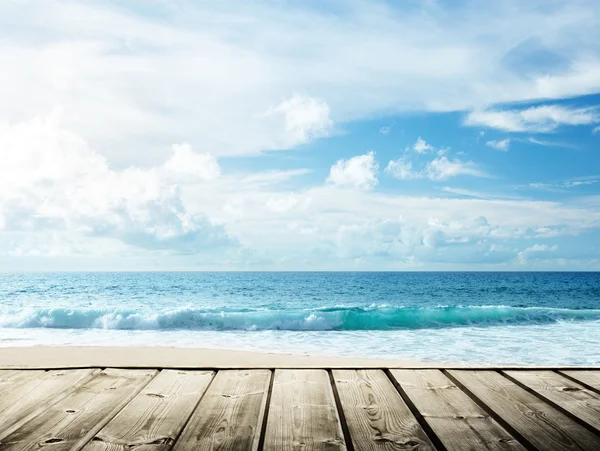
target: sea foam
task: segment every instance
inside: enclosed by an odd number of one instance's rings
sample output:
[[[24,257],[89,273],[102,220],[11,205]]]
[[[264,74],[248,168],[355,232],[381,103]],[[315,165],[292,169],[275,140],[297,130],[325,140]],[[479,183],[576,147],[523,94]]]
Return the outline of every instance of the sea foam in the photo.
[[[584,310],[535,307],[477,306],[398,307],[382,305],[365,308],[357,307],[325,307],[310,309],[246,309],[234,310],[180,308],[156,312],[113,308],[109,309],[78,308],[0,309],[0,328],[106,329],[119,330],[235,330],[340,331],[424,329],[428,328],[481,327],[508,325],[546,324],[569,321],[587,321],[600,320],[600,310]]]

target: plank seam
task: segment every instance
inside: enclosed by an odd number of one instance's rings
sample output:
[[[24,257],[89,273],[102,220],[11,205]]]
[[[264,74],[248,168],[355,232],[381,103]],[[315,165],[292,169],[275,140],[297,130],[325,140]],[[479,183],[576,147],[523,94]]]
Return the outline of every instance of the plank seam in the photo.
[[[262,426],[261,424],[259,439],[257,447],[257,451],[263,451],[266,433],[268,417],[269,412],[270,408],[271,399],[275,375],[275,368],[270,369],[271,373],[270,380],[267,392],[265,403],[265,407],[263,417]]]
[[[346,447],[347,451],[354,451],[355,449],[353,444],[346,417],[342,406],[341,401],[333,373],[331,369],[327,370],[329,377],[334,399],[336,406],[344,439],[346,443]]]
[[[169,450],[174,448],[178,441],[180,439],[195,413],[200,403],[203,399],[216,378],[218,371],[214,371],[211,379],[204,389],[203,393],[201,395],[195,404],[193,409],[190,412],[189,416],[183,424],[179,432],[174,439],[170,446],[165,449]]]
[[[518,441],[528,450],[533,451],[537,451],[538,449],[498,414],[493,409],[480,399],[456,378],[446,370],[441,370],[444,375],[449,379],[491,417],[511,435]]]
[[[600,394],[600,389],[598,389],[570,375],[563,373],[563,371],[557,370],[551,370],[564,377],[571,381],[581,385],[587,389],[594,392],[598,394]]]
[[[531,388],[525,384],[507,374],[503,371],[501,371],[500,374],[513,383],[517,385],[531,394],[535,396],[542,401],[549,405],[556,410],[560,412],[574,421],[587,429],[591,432],[595,434],[600,436],[600,431],[592,425],[583,420],[574,414],[570,412],[542,394]]]
[[[419,424],[438,451],[447,451],[447,449],[438,436],[427,422],[419,410],[410,399],[405,391],[393,375],[389,369],[382,369],[409,409]]]
[[[149,377],[146,382],[142,384],[128,396],[124,399],[120,405],[118,405],[97,423],[95,427],[91,428],[86,435],[79,440],[69,451],[81,451],[86,445],[90,443],[97,434],[120,412],[162,371],[156,370],[155,374]]]

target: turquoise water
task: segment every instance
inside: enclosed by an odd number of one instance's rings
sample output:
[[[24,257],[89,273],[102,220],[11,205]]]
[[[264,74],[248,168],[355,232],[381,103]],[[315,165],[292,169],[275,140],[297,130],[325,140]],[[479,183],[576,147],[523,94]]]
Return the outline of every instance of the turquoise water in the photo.
[[[259,350],[264,351],[412,359],[449,362],[478,363],[585,365],[600,364],[600,273],[264,273],[78,273],[0,274],[0,346],[55,345],[162,345]]]

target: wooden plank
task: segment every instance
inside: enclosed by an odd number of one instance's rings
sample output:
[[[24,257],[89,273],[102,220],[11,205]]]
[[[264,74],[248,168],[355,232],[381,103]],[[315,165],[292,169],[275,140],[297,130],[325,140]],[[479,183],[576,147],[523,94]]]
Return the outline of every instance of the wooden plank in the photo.
[[[445,447],[449,450],[479,450],[483,449],[494,450],[524,450],[525,448],[470,398],[462,391],[439,370],[391,370],[392,375]]]
[[[3,387],[8,384],[12,384],[17,383],[22,380],[29,380],[34,378],[38,378],[41,375],[47,372],[43,370],[34,370],[30,371],[26,370],[0,370],[0,386]]]
[[[52,451],[79,450],[126,404],[147,384],[156,373],[156,370],[132,370],[106,369],[91,380],[78,388],[62,400],[46,408],[38,415],[1,440],[1,451],[14,450],[35,450],[44,445],[52,445]]]
[[[449,373],[526,439],[540,450],[598,450],[600,445],[600,438],[590,431],[540,399],[512,382],[495,371],[475,371],[451,370]]]
[[[304,451],[317,450],[346,450],[343,434],[328,373],[324,370],[276,370],[272,390],[271,402],[268,408],[268,416],[264,444],[264,450],[282,451],[291,450],[300,450]]]
[[[596,390],[600,390],[600,370],[593,371],[585,370],[564,370],[560,372],[580,381],[587,385],[596,389]]]
[[[30,381],[36,379],[40,381],[46,375],[46,371],[40,370],[27,371],[25,370],[4,370],[0,372],[0,399],[6,393],[14,391],[19,386],[22,384]]]
[[[579,418],[600,431],[600,395],[552,371],[505,371],[506,374],[528,387],[573,415]]]
[[[222,451],[231,450],[256,450],[262,425],[269,385],[271,378],[271,371],[262,369],[255,370],[223,370],[218,372],[215,378],[196,409],[181,436],[177,441],[173,451],[198,450],[218,450]]]
[[[101,370],[95,369],[66,370],[58,370],[46,372],[31,371],[39,377],[26,380],[0,396],[0,440],[6,436],[38,414],[50,405],[69,395],[75,389],[95,376]]]
[[[382,370],[334,370],[333,375],[354,448],[361,450],[434,450],[435,448],[420,425],[386,375]]]
[[[163,370],[92,439],[84,448],[85,451],[111,451],[128,450],[133,447],[138,451],[151,451],[168,450],[181,432],[202,395],[212,380],[214,372],[210,371],[191,371]]]

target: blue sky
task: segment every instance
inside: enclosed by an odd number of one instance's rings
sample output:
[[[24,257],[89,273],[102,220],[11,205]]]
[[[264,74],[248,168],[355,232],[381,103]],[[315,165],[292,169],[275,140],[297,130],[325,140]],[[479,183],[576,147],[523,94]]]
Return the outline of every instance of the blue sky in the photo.
[[[360,1],[296,2],[102,1],[41,1],[0,3],[0,99],[0,270],[600,270],[600,3],[593,1],[488,2],[415,0],[410,2]]]

